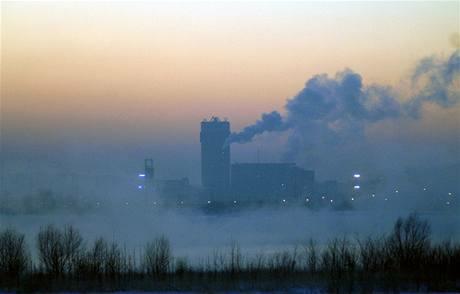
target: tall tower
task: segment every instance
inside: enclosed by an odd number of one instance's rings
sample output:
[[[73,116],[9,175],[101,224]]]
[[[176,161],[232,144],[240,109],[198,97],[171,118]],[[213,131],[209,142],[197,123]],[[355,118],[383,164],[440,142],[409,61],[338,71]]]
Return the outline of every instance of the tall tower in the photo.
[[[212,117],[209,121],[205,120],[201,122],[200,143],[201,141],[201,164],[202,186],[213,192],[223,192],[228,190],[230,182],[230,146],[225,144],[230,134],[230,123],[227,121],[223,121],[216,117]]]
[[[151,190],[153,188],[154,184],[154,164],[153,159],[149,158],[144,160],[144,173],[145,185],[145,189]]]

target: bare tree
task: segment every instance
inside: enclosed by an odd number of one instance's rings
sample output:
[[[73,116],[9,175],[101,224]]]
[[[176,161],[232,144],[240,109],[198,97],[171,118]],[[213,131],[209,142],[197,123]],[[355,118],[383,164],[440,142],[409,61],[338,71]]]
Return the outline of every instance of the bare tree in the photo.
[[[78,230],[77,230],[72,226],[66,226],[64,230],[62,238],[64,259],[65,266],[65,270],[68,274],[74,272],[79,262],[83,255],[84,251],[83,243],[83,239],[81,235]]]
[[[413,213],[406,218],[398,218],[391,234],[387,240],[388,249],[393,258],[395,259],[400,270],[410,270],[416,268],[419,264],[425,253],[426,255],[430,248],[430,240],[431,230],[428,222],[419,218],[418,215]]]
[[[108,248],[106,254],[105,261],[105,265],[104,269],[105,273],[112,277],[117,275],[121,273],[123,264],[123,257],[122,253],[117,243],[113,242]]]
[[[252,260],[249,260],[248,266],[250,271],[255,272],[260,272],[266,269],[266,258],[265,254],[261,253],[257,253]]]
[[[357,240],[358,245],[359,249],[359,264],[363,272],[367,274],[372,274],[385,269],[387,257],[387,253],[385,249],[385,238],[378,238],[374,239],[370,237],[363,240]]]
[[[232,241],[231,243],[230,250],[230,259],[228,267],[228,271],[233,274],[238,273],[241,271],[242,265],[242,256],[241,252],[240,247],[236,241]]]
[[[174,271],[178,276],[182,276],[183,275],[187,272],[191,270],[188,260],[186,257],[177,257],[175,261],[175,266]]]
[[[356,264],[356,252],[354,248],[346,238],[340,239],[336,238],[329,242],[326,248],[322,253],[321,258],[322,265],[322,269],[328,273],[331,279],[335,280],[343,277],[345,273],[351,273],[355,270]]]
[[[40,265],[46,272],[58,275],[65,273],[71,273],[75,271],[82,256],[84,251],[83,244],[83,239],[79,232],[74,227],[70,226],[65,227],[63,231],[60,230],[51,225],[50,225],[40,231],[37,238],[37,243],[39,254]]]
[[[48,225],[45,229],[41,229],[37,237],[37,244],[39,255],[40,267],[46,272],[55,275],[61,275],[64,271],[66,262],[65,257],[65,251],[63,243],[63,235],[61,231],[56,228],[52,225]]]
[[[294,272],[296,268],[297,262],[297,247],[294,247],[292,253],[286,250],[281,252],[275,253],[270,258],[267,263],[268,268],[273,272],[277,274],[286,274]]]
[[[17,278],[26,270],[30,262],[30,258],[26,247],[24,235],[19,233],[12,229],[6,229],[0,233],[0,277],[3,276],[10,279]]]
[[[316,273],[318,265],[318,252],[317,248],[316,243],[313,239],[310,239],[308,243],[305,247],[306,265],[306,269],[311,273]]]
[[[96,276],[102,274],[104,271],[104,267],[105,263],[106,255],[108,248],[107,242],[102,238],[97,238],[99,239],[96,239],[92,247],[87,254],[86,259],[87,259],[87,263],[89,266],[89,271],[91,275]]]
[[[146,269],[147,273],[155,275],[162,275],[166,274],[169,270],[171,262],[172,256],[169,240],[163,236],[156,239],[152,242],[147,243],[144,252],[143,260],[145,269]]]
[[[214,249],[212,255],[212,272],[215,274],[219,272],[223,272],[226,268],[226,257],[223,251],[218,249]]]

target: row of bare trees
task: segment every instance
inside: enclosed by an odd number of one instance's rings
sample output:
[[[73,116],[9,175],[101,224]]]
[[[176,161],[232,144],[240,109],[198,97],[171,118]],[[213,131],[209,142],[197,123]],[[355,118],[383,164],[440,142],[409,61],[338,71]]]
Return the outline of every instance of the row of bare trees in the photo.
[[[174,258],[168,238],[162,236],[146,244],[142,251],[137,254],[119,246],[116,242],[108,242],[100,237],[90,244],[85,241],[77,229],[71,226],[60,229],[52,225],[42,228],[36,238],[37,257],[33,262],[25,241],[25,236],[11,229],[0,231],[0,286],[5,287],[9,285],[6,281],[16,281],[16,287],[32,275],[42,275],[54,279],[93,280],[103,278],[107,280],[128,279],[132,277],[158,280],[184,278],[195,276],[210,278],[239,280],[243,278],[253,280],[296,277],[302,281],[320,280],[329,285],[339,286],[345,284],[353,288],[355,283],[368,284],[374,281],[382,287],[387,287],[381,281],[388,281],[391,288],[403,283],[428,284],[441,289],[448,289],[460,281],[460,244],[451,242],[432,244],[430,239],[431,233],[429,223],[413,214],[405,218],[398,218],[390,235],[374,238],[358,239],[336,238],[321,246],[311,240],[305,245],[275,253],[244,256],[238,244],[233,241],[227,251],[215,250],[212,255],[191,265],[185,257]]]

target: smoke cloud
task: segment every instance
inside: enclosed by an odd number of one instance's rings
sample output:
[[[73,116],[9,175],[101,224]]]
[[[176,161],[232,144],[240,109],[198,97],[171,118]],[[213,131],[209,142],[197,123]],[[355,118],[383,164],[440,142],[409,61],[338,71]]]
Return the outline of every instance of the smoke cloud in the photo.
[[[460,51],[456,50],[447,59],[434,56],[425,58],[418,62],[411,75],[410,85],[411,95],[407,97],[402,96],[397,90],[389,86],[381,85],[363,85],[363,79],[361,75],[349,69],[339,72],[333,77],[323,74],[316,75],[307,81],[304,88],[295,96],[286,102],[284,116],[276,111],[265,113],[255,124],[245,127],[241,132],[232,134],[229,139],[229,143],[242,143],[249,142],[257,136],[263,133],[290,130],[287,146],[286,157],[290,159],[305,151],[315,154],[315,150],[324,146],[341,146],[344,152],[349,148],[357,149],[362,148],[366,138],[365,134],[366,128],[378,122],[388,121],[407,120],[417,120],[421,118],[424,104],[434,104],[442,108],[450,108],[457,105],[460,100],[459,76],[460,70]],[[351,142],[351,147],[347,146],[346,142]]]
[[[284,122],[280,113],[276,111],[273,111],[269,113],[263,113],[261,117],[255,124],[245,127],[241,132],[237,133],[232,133],[226,143],[234,143],[232,142],[245,143],[251,141],[254,136],[261,134],[265,132],[279,131],[283,131],[287,129],[288,125]]]

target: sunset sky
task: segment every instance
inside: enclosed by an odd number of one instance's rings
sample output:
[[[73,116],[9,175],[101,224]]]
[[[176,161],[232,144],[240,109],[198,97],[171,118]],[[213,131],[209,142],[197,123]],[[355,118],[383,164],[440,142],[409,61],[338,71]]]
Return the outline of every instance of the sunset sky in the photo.
[[[229,118],[234,131],[254,121],[263,113],[275,109],[282,112],[287,99],[297,94],[310,77],[319,73],[333,74],[348,67],[362,75],[364,84],[378,83],[405,88],[401,81],[406,79],[418,60],[434,54],[445,57],[453,52],[459,28],[459,2],[313,2],[303,3],[219,2],[166,3],[152,2],[108,2],[1,2],[1,121],[4,144],[13,146],[17,142],[69,145],[86,142],[128,145],[145,144],[166,146],[191,141],[197,146],[198,123],[204,118],[216,115]],[[456,130],[459,119],[446,119],[445,113],[437,113],[429,118],[428,127],[445,125]],[[457,108],[449,113],[454,116],[459,113]]]

